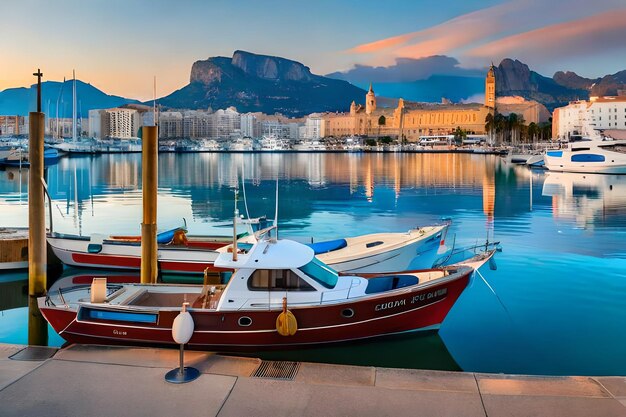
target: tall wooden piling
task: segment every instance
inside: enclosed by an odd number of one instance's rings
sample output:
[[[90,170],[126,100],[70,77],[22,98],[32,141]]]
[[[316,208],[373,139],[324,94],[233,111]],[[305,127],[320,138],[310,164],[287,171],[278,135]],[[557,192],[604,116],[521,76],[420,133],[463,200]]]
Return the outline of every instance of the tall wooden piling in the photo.
[[[157,217],[157,197],[158,175],[158,126],[143,126],[142,131],[142,184],[143,216],[141,246],[141,283],[156,283],[158,274],[157,255],[157,246],[156,235],[157,227],[156,223]]]
[[[47,281],[46,268],[47,257],[46,250],[45,208],[44,191],[42,181],[44,173],[44,141],[45,115],[40,112],[30,112],[29,117],[29,160],[30,164],[29,173],[28,200],[29,226],[28,254],[29,258],[29,295],[36,297],[45,294]]]
[[[29,160],[28,211],[29,215],[28,252],[29,284],[29,302],[28,341],[29,345],[47,345],[47,324],[40,311],[37,304],[37,298],[45,294],[47,289],[47,263],[45,215],[45,206],[43,182],[44,174],[44,147],[45,115],[41,111],[41,79],[43,75],[39,69],[34,75],[38,78],[37,99],[37,112],[29,112]]]

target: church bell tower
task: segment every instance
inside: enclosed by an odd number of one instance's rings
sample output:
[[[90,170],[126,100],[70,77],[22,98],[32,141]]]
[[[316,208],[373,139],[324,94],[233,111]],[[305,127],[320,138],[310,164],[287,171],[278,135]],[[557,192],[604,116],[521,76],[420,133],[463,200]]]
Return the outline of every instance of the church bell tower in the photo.
[[[491,109],[495,109],[496,101],[496,90],[495,67],[492,63],[487,75],[485,83],[485,106]]]
[[[372,87],[372,83],[370,83],[369,91],[367,92],[366,97],[366,114],[372,114],[376,109],[376,100],[374,92]]]

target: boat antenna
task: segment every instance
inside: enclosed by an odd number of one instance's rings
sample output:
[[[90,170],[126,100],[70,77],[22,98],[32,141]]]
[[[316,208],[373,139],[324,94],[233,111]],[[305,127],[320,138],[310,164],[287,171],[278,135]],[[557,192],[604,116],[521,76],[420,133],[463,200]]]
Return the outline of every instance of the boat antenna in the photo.
[[[155,74],[153,81],[153,118],[154,126],[157,126],[156,104],[156,76]]]

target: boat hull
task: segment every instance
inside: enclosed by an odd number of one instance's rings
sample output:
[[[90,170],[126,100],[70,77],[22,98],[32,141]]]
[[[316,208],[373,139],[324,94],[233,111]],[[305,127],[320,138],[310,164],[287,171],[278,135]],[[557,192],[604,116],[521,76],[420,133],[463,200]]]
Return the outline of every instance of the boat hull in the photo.
[[[141,243],[103,243],[100,253],[90,253],[88,249],[90,240],[65,238],[48,237],[48,241],[55,255],[65,264],[69,266],[88,268],[125,270],[139,270],[141,266]],[[206,268],[217,271],[221,269],[212,266],[218,254],[214,251],[181,247],[173,247],[169,248],[160,246],[158,250],[157,259],[160,271],[164,273],[185,274],[202,274]]]
[[[298,331],[292,336],[280,336],[276,329],[276,320],[281,310],[247,310],[221,311],[193,308],[189,310],[194,321],[194,333],[188,344],[190,348],[220,351],[250,351],[303,348],[387,336],[400,333],[437,329],[469,282],[472,270],[468,268],[464,272],[455,274],[453,278],[440,280],[432,284],[395,290],[385,295],[369,296],[362,299],[314,306],[290,308],[298,323]],[[161,345],[175,345],[171,330],[173,322],[181,309],[132,310],[133,313],[156,315],[154,323],[144,323],[91,319],[87,309],[99,309],[93,305],[86,306],[82,305],[75,310],[53,305],[43,296],[39,301],[40,311],[56,331],[66,340],[73,343]],[[242,327],[240,320],[243,316],[250,319],[250,324]],[[130,312],[126,309],[119,311]]]
[[[545,165],[550,171],[563,172],[586,173],[619,174],[626,174],[626,154],[619,152],[608,151],[599,147],[591,147],[589,151],[583,151],[579,150],[575,151],[565,150],[547,152],[544,157]]]
[[[424,235],[417,233],[409,234],[403,239],[387,244],[385,234],[366,235],[371,242],[380,241],[384,243],[379,246],[367,247],[368,243],[362,242],[356,243],[354,238],[345,239],[348,243],[347,248],[317,255],[317,257],[337,271],[344,273],[379,273],[423,269],[431,268],[437,256],[437,252],[445,235],[447,225],[430,227],[428,232]],[[353,246],[358,247],[353,250]]]

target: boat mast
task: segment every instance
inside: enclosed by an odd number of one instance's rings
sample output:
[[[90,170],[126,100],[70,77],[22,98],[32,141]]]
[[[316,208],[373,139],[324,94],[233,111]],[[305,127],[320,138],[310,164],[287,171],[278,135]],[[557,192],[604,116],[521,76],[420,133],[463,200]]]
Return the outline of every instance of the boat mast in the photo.
[[[156,76],[154,76],[153,85],[153,120],[154,126],[157,126],[157,119],[156,100]]]
[[[72,133],[73,141],[76,142],[77,138],[77,117],[76,112],[77,114],[76,103],[76,83],[75,70],[73,70],[73,102],[72,123]]]
[[[63,83],[59,92],[59,94],[57,99],[56,112],[56,139],[60,138],[59,125],[59,101],[63,99],[62,98],[64,86],[66,82],[66,78],[64,77]]]

